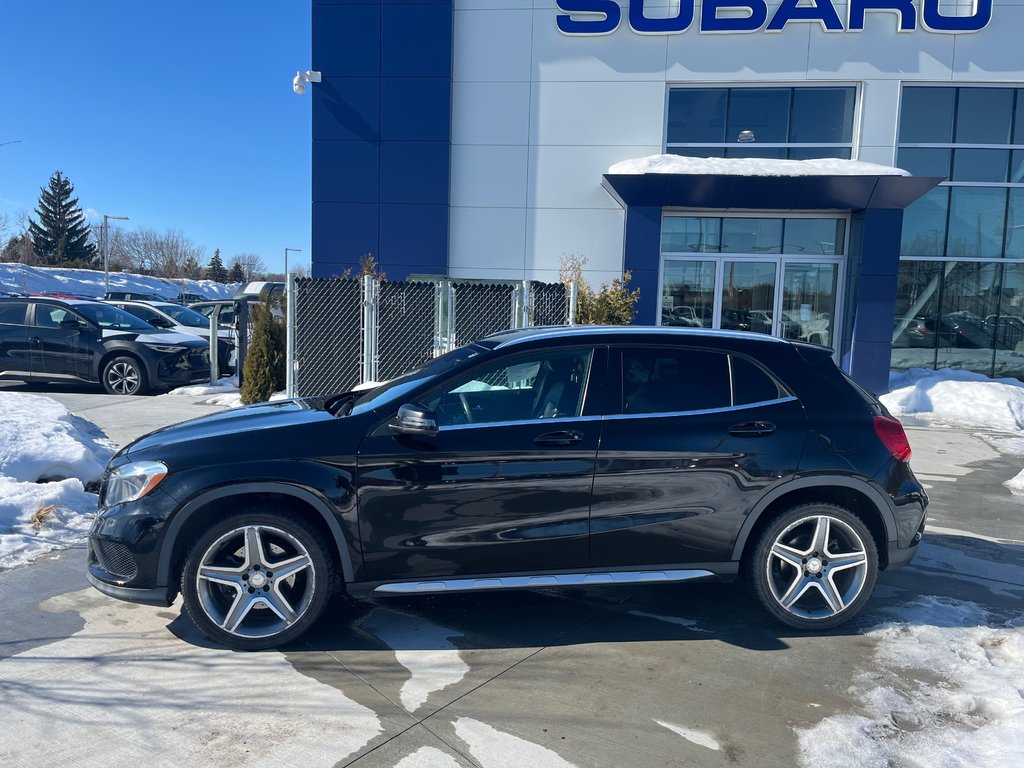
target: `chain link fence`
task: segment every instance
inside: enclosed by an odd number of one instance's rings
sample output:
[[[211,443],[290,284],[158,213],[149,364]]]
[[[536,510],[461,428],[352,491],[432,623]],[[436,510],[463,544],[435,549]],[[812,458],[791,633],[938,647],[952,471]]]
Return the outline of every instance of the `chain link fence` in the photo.
[[[567,323],[568,301],[565,287],[560,284],[441,281],[437,282],[393,282],[365,278],[361,280],[339,279],[295,279],[294,325],[289,336],[291,340],[288,364],[293,372],[296,396],[326,395],[347,390],[364,381],[389,380],[449,350],[506,329],[534,325],[558,325]]]
[[[324,395],[349,389],[361,382],[362,323],[362,286],[358,280],[328,280],[306,278],[295,280],[295,326],[293,359],[291,363],[296,376],[297,394],[303,396]]]

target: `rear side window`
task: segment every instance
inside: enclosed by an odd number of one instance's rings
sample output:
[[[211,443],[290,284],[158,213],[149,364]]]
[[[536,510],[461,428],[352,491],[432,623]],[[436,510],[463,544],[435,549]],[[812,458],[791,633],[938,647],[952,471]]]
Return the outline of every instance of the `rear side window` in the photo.
[[[0,305],[0,324],[24,325],[26,319],[27,303],[19,302],[2,302]]]
[[[623,414],[688,412],[730,407],[731,403],[728,357],[723,353],[701,350],[651,347],[623,349]]]
[[[788,395],[772,377],[758,365],[743,357],[735,355],[730,355],[733,387],[733,404],[737,406],[777,400]]]

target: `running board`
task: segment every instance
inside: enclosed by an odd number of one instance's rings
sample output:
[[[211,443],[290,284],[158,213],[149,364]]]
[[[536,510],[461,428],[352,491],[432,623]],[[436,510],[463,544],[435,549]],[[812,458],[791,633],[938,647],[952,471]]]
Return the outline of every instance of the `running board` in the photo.
[[[528,576],[511,576],[388,583],[377,586],[372,592],[390,594],[456,592],[478,590],[513,589],[526,589],[550,587],[605,585],[621,585],[664,582],[678,582],[711,577],[716,575],[706,570],[660,570],[559,574]]]

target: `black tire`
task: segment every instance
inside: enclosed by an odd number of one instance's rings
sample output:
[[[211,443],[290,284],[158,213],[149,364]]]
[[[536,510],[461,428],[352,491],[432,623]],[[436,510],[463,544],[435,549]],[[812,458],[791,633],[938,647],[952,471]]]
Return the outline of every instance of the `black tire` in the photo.
[[[202,534],[189,551],[181,576],[181,591],[186,612],[200,631],[213,642],[238,650],[262,650],[286,644],[298,638],[321,617],[330,599],[334,582],[334,565],[327,545],[320,533],[300,516],[263,507],[255,507],[222,520]],[[282,579],[275,576],[273,568],[298,567],[305,557],[309,562]]]
[[[136,395],[145,394],[149,389],[148,381],[145,367],[138,359],[126,355],[112,358],[105,364],[101,373],[101,382],[107,393],[118,395]]]
[[[830,503],[810,503],[794,507],[777,518],[762,532],[745,567],[754,592],[762,606],[775,618],[788,626],[803,630],[824,630],[840,625],[856,615],[869,599],[878,575],[878,557],[875,540],[862,520],[845,508]],[[827,536],[828,543],[821,548],[821,541]]]

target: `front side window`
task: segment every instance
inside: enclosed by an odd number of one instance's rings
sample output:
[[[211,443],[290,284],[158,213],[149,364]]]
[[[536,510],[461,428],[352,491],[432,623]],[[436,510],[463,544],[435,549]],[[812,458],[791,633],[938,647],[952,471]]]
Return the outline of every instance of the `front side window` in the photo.
[[[808,87],[672,88],[669,97],[666,149],[669,153],[698,157],[773,158],[777,159],[850,158],[852,154],[856,91],[852,86]]]
[[[576,417],[581,416],[593,350],[589,348],[539,352],[495,361],[449,383],[425,399],[425,405],[436,413],[438,427]]]

